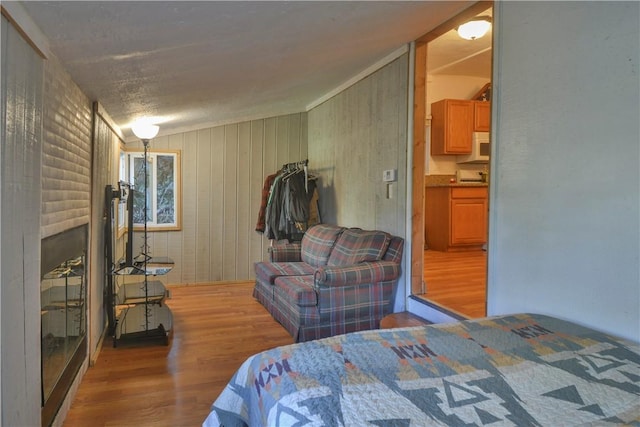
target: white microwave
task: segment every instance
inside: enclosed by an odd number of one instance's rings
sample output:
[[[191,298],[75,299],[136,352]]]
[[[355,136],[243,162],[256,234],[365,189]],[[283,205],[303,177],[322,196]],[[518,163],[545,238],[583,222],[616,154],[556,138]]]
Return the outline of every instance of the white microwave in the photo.
[[[472,149],[470,154],[458,155],[457,158],[457,163],[488,163],[490,154],[490,132],[474,132],[472,138]]]

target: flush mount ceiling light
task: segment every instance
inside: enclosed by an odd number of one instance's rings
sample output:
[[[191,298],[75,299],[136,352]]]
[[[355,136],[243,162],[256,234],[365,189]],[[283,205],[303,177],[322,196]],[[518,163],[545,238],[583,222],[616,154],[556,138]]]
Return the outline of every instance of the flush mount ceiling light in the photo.
[[[487,33],[491,26],[491,18],[488,16],[479,16],[474,18],[466,23],[459,26],[457,30],[460,37],[467,40],[474,40],[483,37]]]
[[[152,123],[147,119],[140,119],[135,122],[131,127],[133,132],[135,136],[144,141],[147,141],[153,138],[158,134],[159,130],[159,126]]]

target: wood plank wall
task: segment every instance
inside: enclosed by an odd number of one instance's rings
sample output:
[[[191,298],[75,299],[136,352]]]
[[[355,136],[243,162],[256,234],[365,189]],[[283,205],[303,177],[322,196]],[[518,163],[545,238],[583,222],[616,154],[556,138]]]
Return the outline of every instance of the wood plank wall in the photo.
[[[309,153],[320,176],[319,181],[322,222],[367,229],[381,229],[400,236],[405,236],[406,175],[407,169],[408,53],[407,53],[320,105],[309,111]],[[381,180],[385,169],[397,169],[397,181],[391,185],[391,197],[387,198],[387,185]]]
[[[0,234],[2,244],[0,262],[0,348],[0,393],[1,397],[0,424],[4,426],[40,425],[41,380],[40,375],[40,231],[41,195],[41,174],[43,79],[44,62],[3,14],[1,21],[1,100],[2,148],[0,156],[2,175],[0,182]]]
[[[148,234],[151,251],[153,256],[168,256],[174,259],[176,268],[166,277],[169,284],[190,284],[222,281],[249,280],[254,278],[253,263],[266,258],[269,241],[255,231],[264,179],[268,175],[274,173],[286,163],[307,159],[307,113],[298,113],[282,116],[226,125],[155,138],[150,145],[151,150],[181,150],[182,174],[182,229],[178,231],[155,231]],[[126,144],[126,149],[143,149],[140,142]],[[141,245],[141,236],[137,232],[134,250]],[[312,160],[309,167],[314,167]]]
[[[320,105],[309,111],[309,154],[319,175],[320,210],[323,222],[367,229],[379,229],[406,238],[406,200],[408,105],[408,79],[409,61],[407,53]],[[405,303],[405,280],[401,276],[395,298],[394,310],[403,310]],[[382,181],[383,170],[397,169],[397,181],[391,184],[391,196],[387,197],[387,184]],[[410,249],[405,245],[405,252]]]
[[[103,112],[97,113],[101,110],[96,102],[94,106],[94,130],[93,153],[92,182],[92,204],[90,229],[89,276],[88,298],[89,304],[89,355],[92,360],[99,349],[98,345],[105,328],[106,320],[106,314],[104,308],[104,289],[106,282],[105,273],[105,237],[104,233],[105,219],[105,188],[108,183],[117,187],[118,177],[118,162],[121,140],[110,125],[111,121]],[[121,244],[119,255],[123,254],[122,236],[120,240]]]

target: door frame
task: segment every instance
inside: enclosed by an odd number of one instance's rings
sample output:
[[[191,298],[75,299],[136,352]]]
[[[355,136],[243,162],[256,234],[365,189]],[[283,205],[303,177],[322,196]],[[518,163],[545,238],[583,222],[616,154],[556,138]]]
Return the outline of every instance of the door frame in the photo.
[[[412,187],[411,226],[411,284],[410,295],[425,293],[424,274],[424,181],[426,138],[425,122],[426,118],[426,103],[427,49],[428,43],[463,23],[487,9],[494,6],[494,1],[478,1],[466,9],[415,40],[414,80],[413,85],[413,152],[411,170]]]

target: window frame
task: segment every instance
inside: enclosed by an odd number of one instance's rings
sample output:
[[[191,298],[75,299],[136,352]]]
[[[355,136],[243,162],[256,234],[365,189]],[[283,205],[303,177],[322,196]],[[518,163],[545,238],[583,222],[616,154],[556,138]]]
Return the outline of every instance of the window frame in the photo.
[[[151,205],[148,209],[152,210],[152,217],[150,221],[147,221],[146,227],[148,232],[161,231],[168,231],[181,230],[182,205],[181,200],[181,150],[148,149],[147,154],[151,168],[147,170],[149,176],[148,183],[152,191],[151,198]],[[173,188],[174,192],[173,203],[174,221],[170,223],[157,224],[157,197],[158,193],[157,178],[157,156],[173,157],[173,176],[174,184]],[[134,185],[134,165],[135,159],[144,159],[144,150],[136,149],[129,149],[124,150],[125,156],[126,181],[132,184],[135,192],[137,190]],[[143,231],[145,224],[134,222],[132,225],[134,231]],[[135,198],[134,200],[134,211],[135,209]]]

